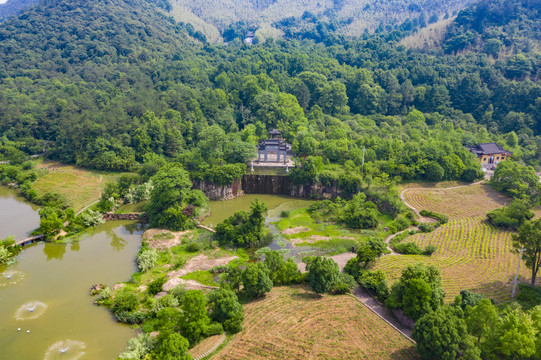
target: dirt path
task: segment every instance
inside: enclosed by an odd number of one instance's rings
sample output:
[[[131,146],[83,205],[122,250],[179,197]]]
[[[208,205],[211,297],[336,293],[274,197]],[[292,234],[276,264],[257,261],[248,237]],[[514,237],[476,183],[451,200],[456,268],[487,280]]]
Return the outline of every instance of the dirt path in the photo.
[[[80,215],[83,212],[87,209],[94,205],[95,204],[96,204],[101,200],[97,200],[89,204],[82,209],[78,211],[75,215],[76,216]]]
[[[393,256],[397,255],[401,255],[401,254],[394,251],[390,246],[390,241],[395,237],[407,231],[409,231],[417,228],[413,227],[410,227],[406,229],[398,232],[394,234],[388,236],[384,241],[387,245],[387,248],[390,252],[391,253],[386,255],[389,255]]]
[[[353,295],[362,303],[369,309],[393,327],[407,338],[413,342],[415,341],[411,338],[412,330],[401,325],[395,317],[390,310],[385,307],[372,297],[365,288],[359,286],[353,291]]]
[[[434,191],[444,191],[458,189],[482,184],[486,180],[482,180],[477,182],[466,185],[456,186],[445,188],[410,188],[402,190],[400,194],[401,199],[407,207],[414,211],[419,218],[419,222],[430,222],[434,220],[432,219],[421,216],[419,210],[414,207],[406,201],[405,196],[406,192],[411,190]]]

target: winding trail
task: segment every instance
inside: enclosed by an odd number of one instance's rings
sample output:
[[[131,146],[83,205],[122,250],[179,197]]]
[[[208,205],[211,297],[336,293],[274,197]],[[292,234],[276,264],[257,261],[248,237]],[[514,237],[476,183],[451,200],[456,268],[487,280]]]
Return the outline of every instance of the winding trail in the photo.
[[[78,211],[75,215],[76,216],[80,215],[83,212],[87,209],[94,205],[95,204],[96,204],[101,200],[97,200],[87,205],[82,209]]]

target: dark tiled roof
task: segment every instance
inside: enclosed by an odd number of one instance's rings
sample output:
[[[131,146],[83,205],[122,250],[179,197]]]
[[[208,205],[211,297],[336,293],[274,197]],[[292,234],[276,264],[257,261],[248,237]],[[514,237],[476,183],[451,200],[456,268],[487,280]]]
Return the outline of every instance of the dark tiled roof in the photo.
[[[500,146],[495,143],[482,143],[477,146],[472,147],[468,147],[469,150],[474,153],[480,155],[504,154],[511,154],[511,152],[504,149]]]
[[[503,148],[499,146],[495,143],[486,143],[482,144],[479,144],[479,146],[483,152],[483,154],[502,154],[507,153],[509,152],[503,149]]]
[[[274,135],[280,135],[281,133],[280,131],[276,129],[273,129],[269,131],[269,134]]]

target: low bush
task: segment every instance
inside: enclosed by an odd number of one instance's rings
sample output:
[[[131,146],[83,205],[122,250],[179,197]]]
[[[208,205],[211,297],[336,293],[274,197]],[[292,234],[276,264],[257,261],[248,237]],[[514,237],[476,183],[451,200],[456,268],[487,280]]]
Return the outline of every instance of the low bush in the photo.
[[[118,321],[125,324],[132,325],[137,324],[141,324],[148,318],[148,314],[144,312],[132,312],[124,311],[116,314],[115,316]]]
[[[405,216],[400,214],[401,215],[398,215],[392,223],[392,225],[396,231],[396,232],[401,231],[406,229],[410,226],[410,222]]]
[[[427,210],[421,210],[420,213],[421,216],[429,217],[437,220],[441,224],[446,224],[448,221],[448,217],[442,214],[441,214]]]
[[[153,296],[157,294],[162,291],[163,291],[162,288],[163,285],[167,280],[165,276],[163,276],[158,278],[151,283],[149,285],[147,290],[150,295]]]
[[[423,253],[423,255],[431,256],[437,249],[436,246],[432,245],[427,245],[424,250]]]
[[[389,295],[389,288],[386,279],[385,273],[383,271],[379,270],[373,272],[371,271],[364,270],[360,272],[358,279],[360,285],[375,293],[376,297],[381,301],[385,301]]]
[[[420,255],[424,252],[423,251],[416,243],[410,242],[405,243],[397,244],[393,247],[395,251],[401,254],[408,255]]]
[[[533,287],[528,284],[519,284],[519,293],[516,298],[516,299],[525,310],[528,310],[536,306],[541,304],[541,287]]]
[[[522,225],[525,221],[530,220],[534,217],[534,213],[530,211],[524,202],[519,200],[514,200],[509,206],[501,208],[495,209],[487,213],[487,217],[489,222],[495,226],[505,228],[516,230]]]
[[[290,211],[284,210],[282,212],[281,210],[280,217],[283,218],[289,218],[290,216]]]
[[[199,243],[192,241],[185,246],[186,251],[191,252],[197,252],[201,250],[201,247]]]
[[[345,273],[340,273],[338,279],[333,286],[330,292],[337,295],[341,294],[345,294],[350,293],[352,289],[354,289],[357,285],[357,283],[354,277],[349,274]]]
[[[207,328],[206,327],[205,336],[207,336],[208,337],[216,335],[220,335],[224,332],[222,324],[217,322],[212,322],[214,323],[209,324]]]
[[[136,310],[139,306],[139,302],[137,296],[132,292],[126,289],[123,289],[117,293],[114,299],[112,310],[115,315],[124,312],[132,312]]]
[[[156,250],[154,249],[145,249],[140,252],[137,257],[137,263],[140,270],[143,273],[153,268],[156,264],[158,260],[158,254]]]
[[[426,233],[431,232],[440,226],[440,223],[438,222],[434,223],[420,223],[418,226],[421,232]]]

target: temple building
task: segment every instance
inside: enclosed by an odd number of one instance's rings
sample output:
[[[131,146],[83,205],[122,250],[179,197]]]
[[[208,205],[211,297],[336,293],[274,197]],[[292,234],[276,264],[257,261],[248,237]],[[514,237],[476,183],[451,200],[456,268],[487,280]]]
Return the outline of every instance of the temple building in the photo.
[[[257,146],[258,152],[258,157],[257,162],[260,163],[264,162],[267,163],[281,163],[286,164],[290,161],[291,155],[291,145],[286,142],[282,139],[280,131],[276,129],[272,129],[269,133],[269,139],[261,141]]]
[[[512,156],[512,152],[508,151],[504,149],[500,146],[495,143],[482,143],[478,145],[471,147],[467,147],[472,153],[476,155],[481,162],[481,166],[484,168],[489,168],[494,167],[500,162]]]

